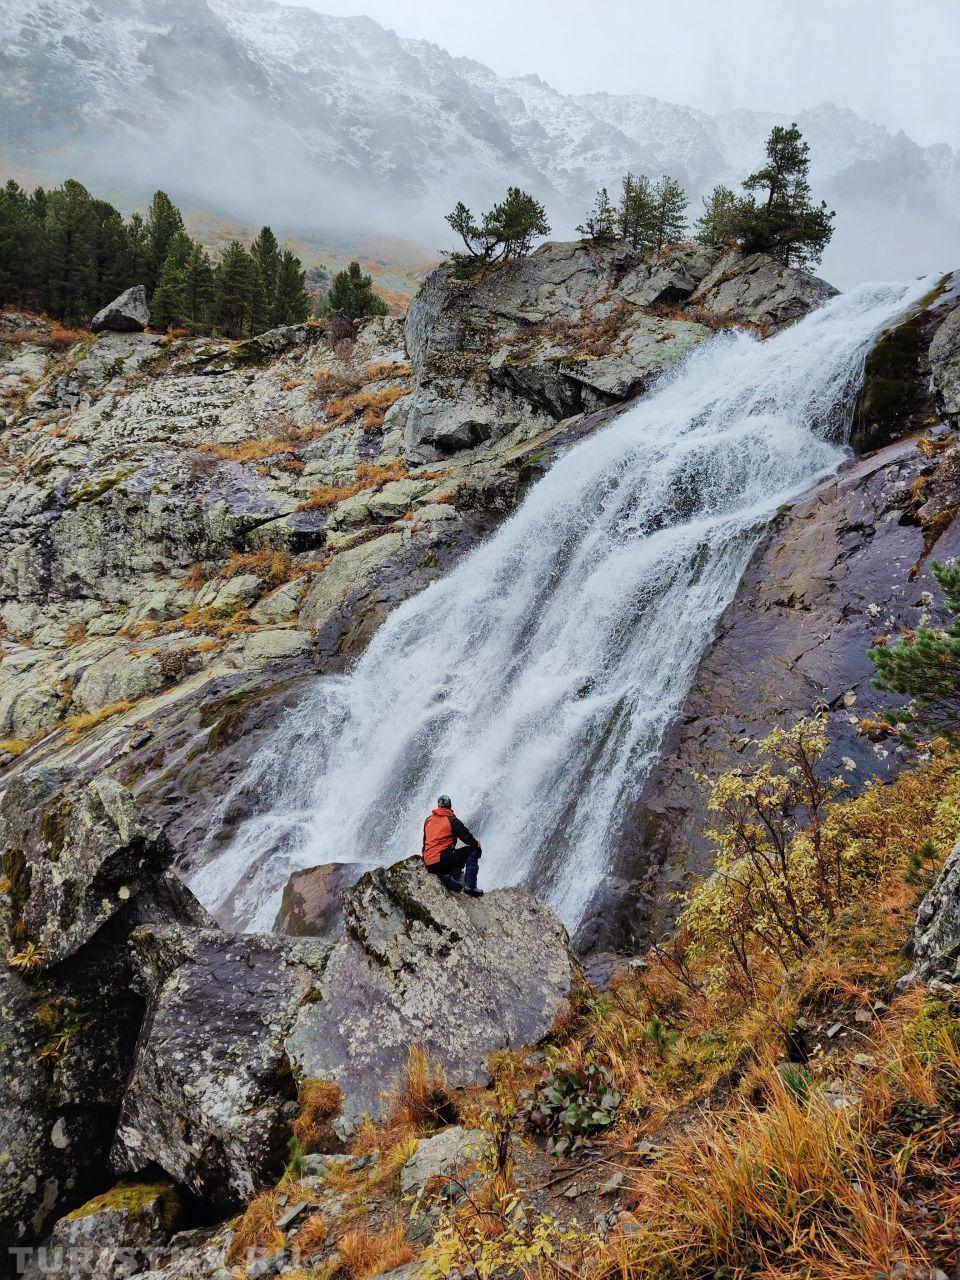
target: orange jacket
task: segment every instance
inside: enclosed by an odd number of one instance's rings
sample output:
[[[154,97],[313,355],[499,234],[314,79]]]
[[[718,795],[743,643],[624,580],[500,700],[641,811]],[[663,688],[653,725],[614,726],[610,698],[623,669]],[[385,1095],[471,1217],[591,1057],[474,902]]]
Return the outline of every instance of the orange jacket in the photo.
[[[456,838],[453,827],[454,814],[452,810],[438,807],[434,809],[424,824],[424,837],[422,851],[423,861],[428,867],[438,862],[442,854],[456,845]]]

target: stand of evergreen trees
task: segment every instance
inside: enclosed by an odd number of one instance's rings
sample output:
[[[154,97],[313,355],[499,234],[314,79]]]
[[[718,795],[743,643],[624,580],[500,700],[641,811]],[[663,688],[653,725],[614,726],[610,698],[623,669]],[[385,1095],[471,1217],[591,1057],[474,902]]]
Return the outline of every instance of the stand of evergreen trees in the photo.
[[[598,193],[595,204],[582,225],[577,227],[578,232],[599,241],[624,240],[636,249],[646,252],[660,250],[667,244],[682,240],[687,228],[686,211],[689,201],[680,184],[666,174],[653,184],[645,175],[635,176],[629,173],[622,180],[619,201],[614,205],[605,187]]]
[[[767,252],[784,266],[805,268],[817,264],[832,235],[834,214],[823,202],[813,203],[809,182],[809,148],[796,124],[774,127],[766,143],[766,162],[744,181],[742,196],[720,185],[704,201],[704,211],[696,224],[697,239],[703,243],[728,245],[748,252]],[[687,215],[688,199],[680,184],[666,174],[653,184],[646,176],[625,175],[617,202],[612,201],[607,188],[602,188],[583,224],[576,228],[580,234],[601,242],[621,240],[644,252],[656,251],[683,239],[688,229]]]
[[[127,221],[111,203],[93,197],[82,184],[70,178],[61,187],[47,191],[38,187],[30,196],[13,180],[0,189],[0,305],[14,305],[42,311],[61,321],[84,323],[121,292],[134,284],[144,284],[150,298],[152,326],[240,338],[280,325],[303,322],[311,312],[301,259],[281,247],[269,227],[262,228],[249,250],[234,240],[213,264],[206,249],[187,235],[180,211],[163,191],[155,193],[145,217],[135,212]]]

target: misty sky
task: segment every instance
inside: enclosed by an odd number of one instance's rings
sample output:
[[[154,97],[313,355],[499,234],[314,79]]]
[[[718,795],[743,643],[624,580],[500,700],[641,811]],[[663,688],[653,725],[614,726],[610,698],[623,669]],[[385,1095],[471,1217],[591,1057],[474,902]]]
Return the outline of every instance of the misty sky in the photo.
[[[335,14],[366,14],[403,35],[431,39],[455,54],[472,56],[506,76],[536,72],[562,92],[641,92],[713,111],[739,107],[791,111],[828,99],[895,129],[901,127],[918,142],[960,144],[960,0],[684,0],[680,4],[635,0],[485,0],[482,4],[458,5],[446,0],[287,0]]]

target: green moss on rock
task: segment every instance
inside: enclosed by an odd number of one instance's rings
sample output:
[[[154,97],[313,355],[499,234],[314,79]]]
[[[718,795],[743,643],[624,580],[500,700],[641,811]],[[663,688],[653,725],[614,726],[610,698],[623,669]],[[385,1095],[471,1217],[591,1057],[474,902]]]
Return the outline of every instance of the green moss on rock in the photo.
[[[115,487],[132,474],[133,470],[128,468],[114,473],[98,477],[79,486],[70,497],[67,505],[72,508],[95,501],[111,489]]]
[[[104,1211],[119,1210],[135,1218],[140,1217],[149,1211],[157,1213],[161,1225],[165,1231],[172,1232],[179,1223],[182,1213],[182,1205],[174,1184],[167,1182],[143,1183],[122,1181],[107,1191],[95,1197],[66,1215],[68,1220],[78,1220]]]

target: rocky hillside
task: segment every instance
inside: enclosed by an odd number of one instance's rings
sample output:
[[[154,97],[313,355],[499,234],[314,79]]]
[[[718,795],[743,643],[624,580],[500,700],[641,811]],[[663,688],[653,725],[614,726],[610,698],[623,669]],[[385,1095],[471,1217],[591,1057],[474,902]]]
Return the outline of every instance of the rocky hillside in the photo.
[[[223,191],[231,191],[231,210],[255,215],[292,234],[323,222],[382,231],[416,227],[433,247],[440,215],[462,197],[487,208],[509,183],[518,183],[545,200],[557,231],[572,231],[600,185],[614,185],[626,171],[674,174],[695,202],[717,182],[735,185],[755,167],[770,128],[791,118],[741,110],[715,116],[641,95],[562,95],[534,75],[505,80],[475,61],[454,57],[426,41],[404,40],[365,17],[330,17],[309,9],[259,0],[64,0],[5,0],[0,6],[0,118],[6,160],[55,182],[70,173],[127,191],[139,182],[166,185],[182,203],[220,209]],[[826,262],[827,273],[840,281],[891,278],[950,265],[960,218],[960,173],[956,153],[946,144],[926,148],[833,105],[797,103],[794,116],[812,147],[814,190],[838,210],[838,232]]]
[[[43,764],[83,771],[106,770],[133,789],[191,859],[218,799],[301,681],[349,662],[390,608],[434,579],[510,512],[528,479],[548,465],[553,450],[594,426],[723,324],[747,323],[764,330],[794,318],[833,292],[823,281],[780,269],[768,260],[682,247],[648,263],[629,251],[580,243],[553,245],[471,287],[456,284],[442,269],[429,280],[405,320],[373,319],[338,337],[312,325],[272,332],[242,343],[164,337],[142,332],[63,336],[32,317],[4,315],[4,426],[0,528],[9,552],[0,571],[0,750],[9,774]],[[226,829],[244,815],[236,805]]]
[[[927,567],[958,548],[960,333],[957,279],[947,277],[873,348],[853,420],[858,457],[779,514],[730,604],[639,805],[626,812],[620,864],[578,939],[579,960],[555,914],[522,888],[453,897],[413,859],[347,876],[325,866],[291,881],[275,932],[238,934],[209,916],[180,878],[258,802],[254,794],[219,803],[280,714],[320,672],[342,671],[393,607],[428,584],[501,522],[562,448],[605,423],[716,331],[737,324],[767,335],[831,298],[832,286],[757,257],[681,245],[646,260],[620,246],[556,243],[469,284],[435,272],[405,317],[282,328],[239,343],[149,334],[126,297],[81,334],[14,312],[0,314],[0,541],[0,860],[0,1051],[0,1234],[16,1246],[68,1249],[73,1275],[175,1280],[281,1275],[337,1280],[465,1275],[663,1279],[665,1257],[698,1280],[762,1269],[779,1280],[883,1275],[930,1280],[960,1257],[946,1186],[956,1177],[959,1027],[956,1020],[958,783],[955,757],[940,746],[922,757],[888,735],[865,655],[869,643],[939,614]],[[706,865],[704,790],[692,780],[755,759],[756,743],[788,778],[798,750],[837,800],[815,814],[817,861],[782,806],[769,814],[781,855],[774,883],[750,881],[734,834],[721,835],[728,873],[695,889],[668,944],[647,948],[677,906],[668,895]]]

